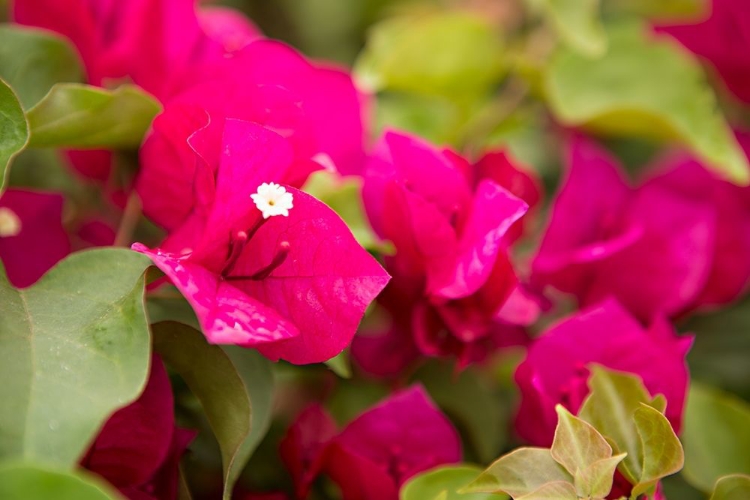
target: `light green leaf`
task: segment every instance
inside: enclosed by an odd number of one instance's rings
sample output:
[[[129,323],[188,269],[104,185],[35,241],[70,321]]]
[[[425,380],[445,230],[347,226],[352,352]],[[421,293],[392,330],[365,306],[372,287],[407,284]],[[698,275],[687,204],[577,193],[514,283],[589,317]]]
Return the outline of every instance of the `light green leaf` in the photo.
[[[603,57],[593,60],[569,50],[562,50],[552,61],[545,74],[545,87],[548,100],[554,114],[564,125],[581,126],[607,134],[679,141],[685,144],[711,168],[721,175],[739,184],[748,184],[750,180],[748,162],[728,125],[719,111],[716,99],[698,62],[675,42],[667,39],[654,40],[642,26],[620,25],[610,30],[609,49]]]
[[[108,90],[81,84],[57,84],[51,90],[48,95],[27,112],[27,116],[31,131],[30,146],[37,147],[103,148],[126,148],[139,146],[147,129],[161,108],[159,102],[134,85],[123,85],[114,90]]]
[[[736,473],[750,475],[750,405],[739,399],[715,389],[696,383],[692,383],[686,407],[684,429],[682,435],[682,440],[685,451],[685,467],[683,474],[689,483],[705,492],[711,491],[714,484],[720,477]]]
[[[612,487],[615,471],[618,465],[627,454],[623,453],[615,456],[594,462],[585,469],[578,470],[574,478],[574,483],[578,496],[585,498],[605,498],[610,492]]]
[[[709,0],[661,0],[657,2],[650,0],[608,0],[609,5],[618,11],[633,14],[651,19],[657,20],[661,19],[669,23],[675,23],[680,24],[685,23],[689,24],[699,22],[704,19],[709,15]]]
[[[80,82],[82,77],[78,55],[71,43],[65,38],[50,31],[7,24],[1,24],[0,29],[0,77],[16,90],[24,109],[29,109],[43,98],[53,85],[59,82]]]
[[[218,442],[221,452],[224,475],[224,499],[229,499],[234,485],[249,458],[251,449],[246,443],[251,439],[251,402],[246,386],[231,359],[219,346],[209,345],[202,334],[188,326],[172,322],[163,322],[153,326],[153,337],[154,349],[171,368],[180,375],[190,389],[200,402]]]
[[[348,379],[352,377],[352,373],[351,364],[348,351],[344,350],[336,356],[324,362],[325,365],[338,376],[345,379]]]
[[[739,474],[734,475],[730,475],[719,478],[717,482],[710,500],[747,500],[750,496],[750,476]]]
[[[517,498],[516,500],[578,500],[578,496],[573,485],[567,482],[561,481],[555,481],[543,485],[539,488],[532,492]]]
[[[444,11],[397,17],[383,21],[372,28],[365,48],[355,66],[355,74],[362,85],[371,90],[398,90],[426,94],[456,97],[462,100],[479,96],[500,80],[504,70],[502,43],[495,27],[481,16],[459,11]]]
[[[628,453],[621,465],[623,473],[633,484],[640,479],[643,469],[642,459],[643,455],[642,442],[633,418],[636,411],[642,403],[663,406],[663,398],[657,398],[652,401],[640,378],[634,375],[611,371],[595,364],[591,368],[592,374],[588,382],[590,394],[583,404],[579,412],[579,417],[587,421],[609,440],[615,453]]]
[[[554,460],[548,449],[528,447],[518,449],[502,457],[492,464],[476,479],[459,492],[464,493],[471,493],[484,492],[488,493],[503,492],[508,494],[515,498],[534,492],[544,485],[551,482],[563,482],[572,483],[572,478],[559,463]]]
[[[560,404],[555,407],[558,417],[558,423],[556,427],[553,443],[550,452],[553,458],[564,467],[573,477],[581,470],[586,469],[594,463],[612,456],[612,448],[597,430],[587,422],[574,416]]]
[[[600,0],[527,0],[532,6],[539,10],[546,16],[565,43],[575,50],[589,57],[598,57],[605,53],[607,46],[607,38],[599,17]]]
[[[22,107],[14,92],[4,81],[0,80],[0,194],[8,179],[12,160],[27,144],[29,135],[28,126]]]
[[[5,463],[0,466],[0,497],[4,500],[116,500],[124,499],[118,492],[99,477],[86,471],[72,472],[51,469],[34,464],[12,463]]]
[[[0,385],[0,459],[15,458],[73,468],[110,414],[137,398],[145,384],[149,367],[149,333],[143,305],[144,271],[151,263],[145,256],[123,249],[98,249],[72,254],[51,270],[32,287],[17,290],[8,283],[4,271],[0,270],[0,380],[13,382]]]
[[[485,463],[495,459],[502,448],[505,436],[504,431],[508,418],[502,402],[488,385],[470,368],[456,375],[446,363],[433,362],[425,365],[416,372],[414,378],[422,383],[434,400],[460,427],[467,437],[467,443],[472,449],[480,461]]]
[[[366,217],[361,195],[362,189],[362,179],[358,177],[342,177],[336,173],[325,171],[320,171],[312,174],[302,189],[308,193],[322,201],[335,211],[348,225],[358,243],[367,249],[377,249],[382,245],[374,233]]]
[[[682,446],[670,423],[662,413],[648,405],[641,403],[641,407],[635,411],[634,418],[637,430],[641,440],[643,453],[643,464],[641,476],[633,488],[633,495],[641,494],[651,489],[662,478],[675,473],[682,469],[684,462],[684,454]]]
[[[403,485],[400,492],[400,500],[502,500],[502,496],[490,493],[474,493],[462,494],[456,493],[459,489],[474,479],[482,472],[481,468],[471,465],[457,465],[440,467],[422,473],[412,478]]]

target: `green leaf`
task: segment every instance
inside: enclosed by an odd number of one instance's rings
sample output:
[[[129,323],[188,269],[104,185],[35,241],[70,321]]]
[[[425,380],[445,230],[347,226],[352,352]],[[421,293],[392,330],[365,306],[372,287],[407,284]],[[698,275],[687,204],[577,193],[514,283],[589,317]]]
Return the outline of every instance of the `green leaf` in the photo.
[[[326,171],[320,171],[312,174],[304,186],[303,190],[321,200],[336,212],[346,223],[359,243],[366,249],[377,249],[382,245],[370,226],[365,214],[361,195],[362,189],[362,179],[355,177],[342,177],[338,174]]]
[[[500,458],[489,467],[476,479],[459,492],[464,493],[473,493],[484,492],[488,493],[503,492],[508,494],[515,498],[534,492],[544,485],[551,482],[561,482],[572,483],[572,478],[561,465],[554,460],[548,449],[528,447],[518,449]]]
[[[3,23],[0,27],[0,77],[16,90],[20,101],[24,109],[29,109],[43,98],[54,84],[61,82],[80,82],[82,77],[78,55],[71,43],[65,38],[46,30],[16,26]]]
[[[578,496],[573,485],[567,482],[561,481],[556,481],[554,482],[546,483],[536,490],[530,493],[517,498],[516,500],[578,500]]]
[[[641,494],[651,489],[662,478],[675,473],[682,469],[684,462],[684,454],[682,446],[669,421],[662,413],[648,405],[641,403],[641,407],[635,411],[634,418],[637,430],[641,440],[643,453],[643,462],[642,472],[638,482],[633,488],[633,495]]]
[[[15,458],[67,467],[74,466],[109,415],[137,398],[146,383],[150,361],[148,328],[143,305],[144,272],[151,262],[142,255],[123,249],[98,249],[72,254],[51,270],[31,287],[19,290],[12,287],[0,267],[0,302],[3,312],[0,316],[0,380],[11,381],[0,386],[0,459]]]
[[[717,482],[710,500],[747,500],[750,496],[750,476],[738,474],[721,477]]]
[[[619,11],[657,20],[661,19],[670,24],[680,24],[683,22],[690,24],[699,22],[709,16],[709,0],[662,0],[655,2],[652,0],[609,0],[608,5]]]
[[[475,479],[482,469],[472,465],[457,465],[440,467],[422,473],[412,478],[403,485],[400,492],[400,500],[502,500],[502,497],[491,493],[477,493],[461,494],[457,493],[458,489]]]
[[[643,471],[643,445],[633,418],[642,403],[663,407],[663,398],[657,398],[652,401],[640,378],[634,375],[611,371],[594,364],[591,368],[592,374],[588,383],[591,392],[579,411],[579,417],[593,425],[611,444],[615,453],[628,453],[621,465],[623,474],[633,483],[639,480]]]
[[[505,424],[508,418],[501,401],[488,385],[470,368],[457,375],[446,363],[432,362],[421,367],[415,375],[415,379],[421,382],[439,406],[444,410],[466,435],[467,443],[480,461],[486,463],[497,457],[503,445]]]
[[[558,423],[556,427],[553,443],[550,452],[553,458],[564,467],[573,477],[581,470],[586,469],[594,463],[612,456],[612,448],[598,431],[588,423],[574,416],[560,404],[555,407],[558,417]]]
[[[591,464],[587,468],[579,470],[575,475],[574,480],[575,486],[578,496],[585,498],[605,498],[610,492],[612,487],[615,471],[618,465],[627,454],[623,453],[612,457],[599,460]]]
[[[545,74],[546,94],[553,112],[564,125],[581,126],[607,134],[681,141],[719,174],[739,184],[748,184],[750,180],[748,162],[728,125],[719,111],[716,99],[698,62],[675,42],[664,38],[655,41],[641,26],[621,25],[610,30],[609,51],[602,57],[594,61],[569,50],[562,50],[552,61]]]
[[[28,125],[22,107],[14,92],[4,81],[0,80],[0,194],[4,188],[9,176],[11,162],[16,155],[25,148],[29,137]]]
[[[352,377],[352,373],[351,364],[348,351],[344,350],[336,356],[324,362],[325,365],[338,376],[345,379],[348,379]]]
[[[720,477],[736,473],[750,475],[750,405],[728,394],[694,382],[691,386],[686,407],[684,429],[682,435],[682,440],[685,451],[685,467],[683,473],[688,482],[705,492],[710,492],[714,484]]]
[[[163,322],[153,326],[154,349],[171,368],[180,375],[190,389],[200,402],[220,447],[224,474],[224,499],[229,499],[236,481],[249,458],[253,447],[246,442],[256,439],[251,434],[252,417],[251,412],[251,401],[245,384],[233,362],[221,347],[214,345],[209,345],[202,334],[188,326],[172,322]]]
[[[565,43],[575,50],[589,57],[597,57],[603,55],[607,48],[607,41],[606,34],[599,18],[599,0],[527,0],[531,5],[542,12],[548,19]]]
[[[123,85],[114,90],[108,90],[81,84],[56,84],[45,98],[27,112],[27,116],[31,131],[30,146],[37,147],[106,148],[126,148],[139,146],[146,131],[161,108],[158,101],[134,85]]]
[[[9,500],[118,500],[123,498],[117,491],[97,476],[84,471],[74,473],[46,468],[35,464],[11,463],[0,464],[0,499]]]
[[[480,96],[501,79],[504,69],[502,44],[495,27],[485,19],[469,12],[447,11],[425,13],[421,15],[396,17],[379,23],[372,28],[365,48],[356,64],[355,73],[362,84],[371,90],[399,90],[431,95],[441,95],[463,99]]]

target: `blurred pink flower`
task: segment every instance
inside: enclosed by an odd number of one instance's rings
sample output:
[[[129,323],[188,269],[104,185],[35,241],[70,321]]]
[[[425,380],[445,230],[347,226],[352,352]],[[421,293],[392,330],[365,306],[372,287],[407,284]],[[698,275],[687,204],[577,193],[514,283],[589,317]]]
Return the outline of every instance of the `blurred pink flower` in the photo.
[[[388,282],[389,277],[375,259],[359,246],[346,225],[330,208],[307,194],[283,184],[288,177],[296,178],[293,148],[280,135],[254,123],[227,119],[220,130],[209,126],[191,136],[190,143],[196,168],[193,180],[191,211],[159,249],[151,250],[140,244],[132,245],[135,250],[147,254],[185,296],[195,311],[209,342],[255,347],[271,360],[283,359],[298,364],[322,362],[341,352],[350,342],[367,306]]]
[[[729,89],[742,101],[750,104],[750,40],[746,37],[750,29],[750,11],[745,0],[712,0],[708,18],[701,21],[689,24],[665,25],[656,27],[656,31],[671,35],[691,51],[711,63],[719,73]]]
[[[37,281],[45,272],[70,253],[71,245],[69,238],[62,225],[63,196],[59,194],[38,192],[16,189],[7,189],[0,197],[0,259],[11,284],[17,287],[27,287]]]
[[[480,359],[496,347],[523,341],[523,333],[510,323],[521,316],[514,307],[503,308],[508,301],[523,303],[522,309],[537,309],[526,290],[519,284],[507,255],[507,232],[527,210],[528,205],[493,180],[493,173],[504,179],[508,168],[506,161],[496,162],[500,169],[493,171],[491,160],[487,160],[475,171],[469,163],[450,151],[441,151],[411,136],[389,131],[377,146],[366,171],[363,196],[368,216],[376,232],[395,246],[396,254],[385,258],[386,266],[394,279],[379,301],[391,314],[393,325],[385,330],[358,337],[353,346],[355,357],[365,369],[383,375],[395,374],[419,354],[429,356],[456,356],[462,367]],[[391,353],[388,363],[381,362],[386,351]]]
[[[386,400],[367,411],[351,422],[340,432],[336,434],[334,423],[320,407],[305,410],[291,427],[281,446],[282,457],[294,475],[298,498],[305,499],[311,483],[320,472],[327,474],[341,489],[344,500],[397,500],[400,486],[414,475],[440,465],[458,462],[461,458],[461,446],[459,436],[452,424],[435,406],[421,387],[417,386],[394,394]]]
[[[136,401],[114,413],[107,421],[82,461],[84,467],[102,476],[131,500],[173,500],[177,498],[178,465],[179,459],[194,436],[194,432],[175,427],[172,390],[167,373],[159,357],[155,353],[152,357],[151,371],[147,384],[142,394]]]
[[[626,182],[618,164],[606,151],[586,139],[576,138],[572,144],[568,175],[555,200],[550,222],[532,266],[532,283],[552,285],[562,291],[574,294],[584,306],[612,296],[643,321],[649,321],[661,314],[674,317],[703,306],[723,304],[735,299],[745,288],[750,277],[750,269],[744,257],[750,250],[750,208],[745,200],[747,191],[720,180],[687,157],[673,157],[662,164],[654,175],[636,188],[631,188]]]
[[[550,328],[530,346],[525,360],[518,367],[515,376],[522,397],[515,423],[519,435],[534,445],[545,446],[551,445],[557,420],[555,405],[562,404],[575,414],[588,394],[589,365],[595,363],[614,370],[635,374],[641,377],[646,387],[652,395],[663,394],[667,400],[666,416],[679,433],[689,377],[685,358],[692,343],[692,337],[677,337],[671,324],[659,317],[646,329],[613,299],[578,312]]]

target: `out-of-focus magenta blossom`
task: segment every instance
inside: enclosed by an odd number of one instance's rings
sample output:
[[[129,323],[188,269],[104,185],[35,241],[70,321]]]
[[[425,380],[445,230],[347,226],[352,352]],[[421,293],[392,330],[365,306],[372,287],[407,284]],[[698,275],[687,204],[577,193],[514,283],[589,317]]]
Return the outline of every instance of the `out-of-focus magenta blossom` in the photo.
[[[150,376],[144,391],[136,401],[114,413],[107,421],[81,463],[84,467],[102,476],[131,500],[171,500],[177,498],[177,487],[179,458],[196,433],[175,427],[172,390],[165,368],[157,355],[153,355]]]
[[[394,244],[397,254],[386,258],[386,266],[394,279],[379,301],[392,314],[392,326],[382,332],[370,332],[357,338],[353,347],[355,357],[364,369],[384,376],[396,373],[417,356],[456,356],[461,367],[480,359],[496,347],[521,342],[524,333],[511,323],[536,307],[526,291],[518,282],[507,255],[508,231],[527,210],[528,205],[495,181],[516,176],[507,172],[513,167],[505,159],[487,158],[476,168],[454,153],[437,149],[411,136],[389,131],[378,145],[368,165],[363,192],[368,217],[377,233]],[[522,307],[504,306],[509,301]],[[525,318],[533,322],[535,314]]]
[[[0,197],[0,257],[10,283],[17,287],[26,287],[32,285],[49,269],[70,252],[71,244],[62,224],[63,197],[58,194],[37,192],[15,189],[8,189]]]
[[[641,377],[646,387],[652,395],[663,394],[668,401],[666,414],[676,431],[680,431],[684,404],[689,376],[685,359],[692,342],[692,337],[677,337],[672,326],[662,318],[658,318],[646,329],[613,299],[581,311],[553,326],[532,344],[525,359],[518,367],[515,375],[522,397],[516,420],[516,429],[523,438],[536,445],[547,446],[551,444],[557,420],[555,405],[562,404],[575,414],[588,394],[589,365],[593,363],[615,370],[635,374]]]
[[[314,407],[303,412],[291,428],[281,444],[282,458],[292,472],[300,499],[306,498],[311,483],[322,471],[340,486],[344,500],[397,500],[400,486],[414,475],[439,465],[454,463],[461,459],[461,445],[457,432],[450,422],[435,406],[421,387],[416,386],[395,394],[385,401],[364,413],[337,433],[332,419],[319,407]]]
[[[209,342],[255,347],[271,360],[284,359],[297,364],[320,362],[335,356],[349,344],[366,308],[390,279],[377,261],[358,245],[345,223],[327,206],[295,188],[280,186],[289,178],[296,178],[293,148],[279,135],[255,123],[226,119],[221,129],[209,126],[192,135],[189,142],[196,167],[193,179],[191,211],[160,248],[152,251],[137,243],[132,248],[148,255],[182,292],[193,307]]]
[[[673,317],[703,306],[727,303],[735,298],[745,288],[750,276],[750,269],[744,256],[750,251],[750,237],[747,230],[750,219],[746,191],[717,178],[694,161],[684,157],[674,157],[636,188],[631,188],[624,179],[619,165],[607,152],[585,139],[578,138],[573,141],[568,175],[555,201],[550,223],[533,264],[532,283],[552,285],[562,291],[576,295],[583,306],[613,296],[644,322],[662,314]]]
[[[69,38],[79,51],[90,83],[94,85],[102,85],[109,79],[121,79],[129,76],[139,85],[162,100],[168,97],[175,85],[184,85],[184,80],[192,71],[193,66],[223,57],[243,47],[260,36],[256,28],[240,14],[224,9],[209,8],[202,12],[197,10],[195,0],[132,0],[125,2],[117,0],[15,0],[12,5],[13,20],[21,24],[48,29]]]
[[[658,26],[655,30],[671,35],[692,52],[706,59],[715,67],[730,90],[742,101],[750,104],[750,39],[746,36],[750,29],[750,11],[745,0],[713,0],[708,18],[696,23],[667,26]]]

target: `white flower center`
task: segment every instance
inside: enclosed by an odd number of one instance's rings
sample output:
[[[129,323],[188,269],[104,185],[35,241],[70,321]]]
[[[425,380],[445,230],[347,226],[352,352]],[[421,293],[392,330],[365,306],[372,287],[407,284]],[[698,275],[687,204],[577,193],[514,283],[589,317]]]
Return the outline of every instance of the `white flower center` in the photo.
[[[8,237],[17,236],[21,231],[22,225],[18,215],[10,209],[6,207],[0,207],[0,237]]]
[[[284,187],[274,183],[263,183],[258,188],[255,194],[250,195],[257,208],[261,211],[264,219],[278,215],[289,216],[289,209],[293,208],[293,197],[292,193],[287,192]]]

